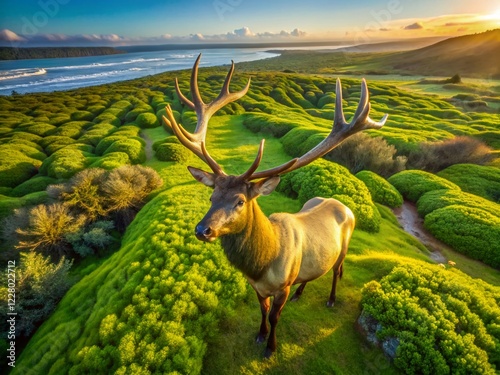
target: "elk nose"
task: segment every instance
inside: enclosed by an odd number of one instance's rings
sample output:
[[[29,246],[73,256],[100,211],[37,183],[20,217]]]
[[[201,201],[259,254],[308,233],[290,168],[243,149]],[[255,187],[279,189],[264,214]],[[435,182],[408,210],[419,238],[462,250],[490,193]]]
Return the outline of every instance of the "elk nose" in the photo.
[[[205,227],[202,225],[197,225],[195,229],[195,234],[198,239],[202,240],[206,240],[210,237],[212,233],[212,229],[209,227]]]

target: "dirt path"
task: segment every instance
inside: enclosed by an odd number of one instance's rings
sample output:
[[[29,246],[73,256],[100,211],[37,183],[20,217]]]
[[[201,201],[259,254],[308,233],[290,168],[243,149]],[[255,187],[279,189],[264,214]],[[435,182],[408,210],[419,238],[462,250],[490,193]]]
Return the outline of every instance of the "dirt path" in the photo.
[[[147,161],[151,160],[154,155],[154,152],[152,148],[153,142],[153,140],[144,132],[142,131],[141,130],[140,135],[144,140],[146,142],[145,149],[146,159]]]
[[[448,246],[435,238],[424,228],[423,219],[419,217],[415,204],[405,200],[402,207],[394,209],[393,211],[404,230],[415,237],[431,251],[430,256],[432,259],[439,263],[446,263],[447,259],[441,254],[440,249],[448,247]]]

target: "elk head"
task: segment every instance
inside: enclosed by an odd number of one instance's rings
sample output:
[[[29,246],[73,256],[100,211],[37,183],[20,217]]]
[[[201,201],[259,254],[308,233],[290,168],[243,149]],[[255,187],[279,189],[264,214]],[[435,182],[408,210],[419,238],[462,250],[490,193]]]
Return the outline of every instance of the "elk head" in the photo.
[[[332,131],[324,140],[311,150],[299,158],[293,159],[279,166],[263,171],[256,172],[262,159],[264,144],[262,139],[255,161],[246,172],[238,176],[227,175],[220,166],[209,154],[205,146],[206,131],[210,117],[223,106],[244,96],[249,89],[250,80],[240,92],[230,93],[229,86],[234,70],[233,62],[218,97],[208,104],[204,104],[198,89],[198,69],[201,53],[196,60],[192,70],[190,85],[192,101],[185,97],[180,90],[177,79],[175,81],[175,89],[181,101],[197,113],[197,125],[193,133],[188,132],[176,122],[170,106],[166,106],[166,114],[163,118],[164,122],[170,127],[181,143],[189,149],[200,158],[211,168],[212,172],[208,172],[192,167],[187,167],[195,179],[214,190],[211,199],[211,207],[205,216],[195,228],[196,237],[203,241],[211,242],[221,236],[238,233],[242,231],[248,223],[248,216],[253,214],[255,199],[260,195],[266,195],[271,193],[279,183],[279,176],[304,166],[323,156],[341,143],[348,137],[360,131],[368,129],[378,129],[384,125],[387,115],[378,123],[368,118],[370,107],[366,82],[362,79],[360,103],[351,122],[347,123],[344,117],[342,107],[342,92],[340,80],[336,81],[336,97],[335,116]]]

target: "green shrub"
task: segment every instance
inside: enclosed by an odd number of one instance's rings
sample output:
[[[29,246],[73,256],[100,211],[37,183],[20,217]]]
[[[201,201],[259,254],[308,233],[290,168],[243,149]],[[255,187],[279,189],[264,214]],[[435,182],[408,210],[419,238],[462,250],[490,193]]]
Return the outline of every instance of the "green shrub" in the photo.
[[[12,144],[4,144],[0,146],[0,186],[7,187],[14,187],[29,179],[36,174],[38,169],[42,164],[39,158],[42,158],[44,154],[37,149],[28,146]],[[24,152],[28,153],[30,155],[26,155]]]
[[[424,225],[435,237],[449,245],[454,249],[472,258],[480,260],[496,268],[500,268],[500,216],[492,214],[481,208],[469,207],[461,205],[451,205],[443,208],[437,209],[425,216]]]
[[[372,201],[370,193],[364,183],[349,173],[347,169],[339,165],[321,159],[314,162],[309,165],[297,170],[284,175],[278,188],[278,190],[292,197],[297,197],[302,204],[314,197],[333,198],[337,199],[350,208],[353,212],[356,218],[356,224],[358,228],[371,232],[377,232],[380,227],[381,217],[378,210]]]
[[[438,176],[446,179],[456,184],[464,191],[477,195],[495,202],[500,202],[500,169],[495,167],[475,165],[476,164],[456,164],[445,169],[439,172]]]
[[[500,363],[500,332],[498,328],[499,306],[499,289],[455,270],[445,270],[437,266],[409,264],[395,268],[379,282],[373,281],[365,285],[362,291],[363,314],[367,314],[377,321],[376,337],[378,341],[383,343],[396,342],[394,365],[403,372],[410,374],[493,374]]]
[[[406,170],[398,173],[390,177],[387,181],[390,183],[402,194],[405,199],[415,202],[424,194],[430,191],[442,189],[450,189],[461,190],[458,186],[445,179],[424,171],[414,170]]]
[[[159,126],[160,124],[155,114],[151,113],[140,113],[135,120],[135,122],[139,127],[144,128],[154,128]]]
[[[369,170],[378,174],[386,178],[405,169],[406,163],[406,157],[402,156],[396,156],[397,150],[393,145],[389,145],[382,137],[372,137],[365,133],[359,133],[350,137],[340,145],[325,155],[326,160],[331,160],[346,167],[354,174],[364,170]]]
[[[489,212],[489,213],[497,216],[500,215],[500,204],[495,203],[476,195],[453,189],[442,189],[438,190],[434,190],[426,193],[417,201],[417,206],[418,212],[421,217],[424,217],[428,214],[438,209],[452,205],[461,205],[466,207],[479,208]]]
[[[127,165],[131,164],[129,156],[124,152],[112,152],[108,153],[89,165],[89,168],[100,168],[108,170],[120,167],[120,166]]]
[[[51,156],[44,160],[39,170],[40,174],[59,179],[64,179],[72,177],[76,173],[86,168],[90,164],[88,158],[89,154],[83,152],[77,149],[66,148],[62,148],[53,153]]]
[[[296,126],[287,119],[280,118],[280,117],[271,115],[263,114],[251,114],[244,117],[243,125],[252,131],[252,132],[257,133],[261,132],[266,134],[270,134],[275,137],[280,138],[290,131]]]
[[[191,159],[191,152],[184,146],[180,144],[176,143],[170,143],[164,142],[166,143],[162,143],[156,147],[155,154],[158,160],[163,161],[174,161],[184,163]]]
[[[15,372],[23,373],[28,370],[38,373],[77,373],[100,372],[105,367],[107,373],[200,373],[208,341],[212,332],[216,332],[220,317],[224,312],[233,308],[247,293],[245,279],[234,271],[217,245],[200,243],[195,237],[192,228],[201,217],[203,210],[195,198],[204,192],[201,187],[197,191],[186,195],[184,190],[163,192],[147,205],[127,231],[120,251],[111,257],[89,277],[73,286],[52,315],[36,333],[17,362]],[[58,337],[58,345],[54,345],[48,337]]]
[[[17,186],[11,191],[9,195],[13,197],[21,197],[34,192],[44,191],[48,186],[57,182],[57,180],[53,178],[44,176],[36,176],[24,182]]]
[[[112,125],[118,128],[121,124],[121,120],[114,115],[110,113],[105,113],[105,112],[101,114],[94,118],[93,122],[97,124],[102,123],[104,123]]]
[[[369,171],[359,171],[355,176],[359,179],[364,182],[370,192],[373,201],[393,208],[400,207],[403,203],[403,199],[401,195],[395,187],[390,184],[387,180],[373,172]]]
[[[20,263],[16,268],[16,328],[16,337],[29,337],[32,333],[54,310],[58,302],[69,288],[70,284],[68,273],[73,263],[62,258],[58,263],[54,264],[40,254],[33,252],[21,253]],[[6,317],[8,312],[7,295],[7,283],[5,282],[0,289],[2,289],[0,310]],[[0,326],[4,337],[7,337],[8,328],[5,319]],[[7,280],[7,270],[5,270],[2,276],[2,280]]]
[[[126,153],[129,157],[132,164],[138,164],[142,163],[146,161],[146,156],[144,148],[142,143],[135,139],[119,139],[112,143],[106,150],[103,155],[116,152],[122,152]]]
[[[78,110],[80,111],[76,111],[71,114],[71,119],[75,121],[91,121],[93,120],[95,115],[90,111]]]
[[[114,237],[110,234],[114,227],[114,223],[111,221],[97,221],[77,231],[66,236],[66,238],[71,244],[75,253],[82,257],[98,254],[115,242]]]
[[[35,123],[30,125],[22,126],[22,131],[25,132],[31,133],[35,135],[41,136],[45,136],[47,135],[56,128],[56,127],[50,124],[44,123]]]

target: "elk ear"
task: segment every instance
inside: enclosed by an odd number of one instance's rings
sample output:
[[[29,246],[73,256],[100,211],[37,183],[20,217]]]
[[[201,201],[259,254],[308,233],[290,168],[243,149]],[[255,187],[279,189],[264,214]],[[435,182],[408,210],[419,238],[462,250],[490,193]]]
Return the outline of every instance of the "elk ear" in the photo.
[[[277,177],[272,177],[263,179],[253,184],[252,189],[254,196],[261,195],[268,195],[273,192],[279,183],[280,181],[280,177],[276,176]]]
[[[213,188],[215,185],[215,175],[213,174],[194,167],[188,166],[188,169],[194,178],[198,181],[209,187]]]

